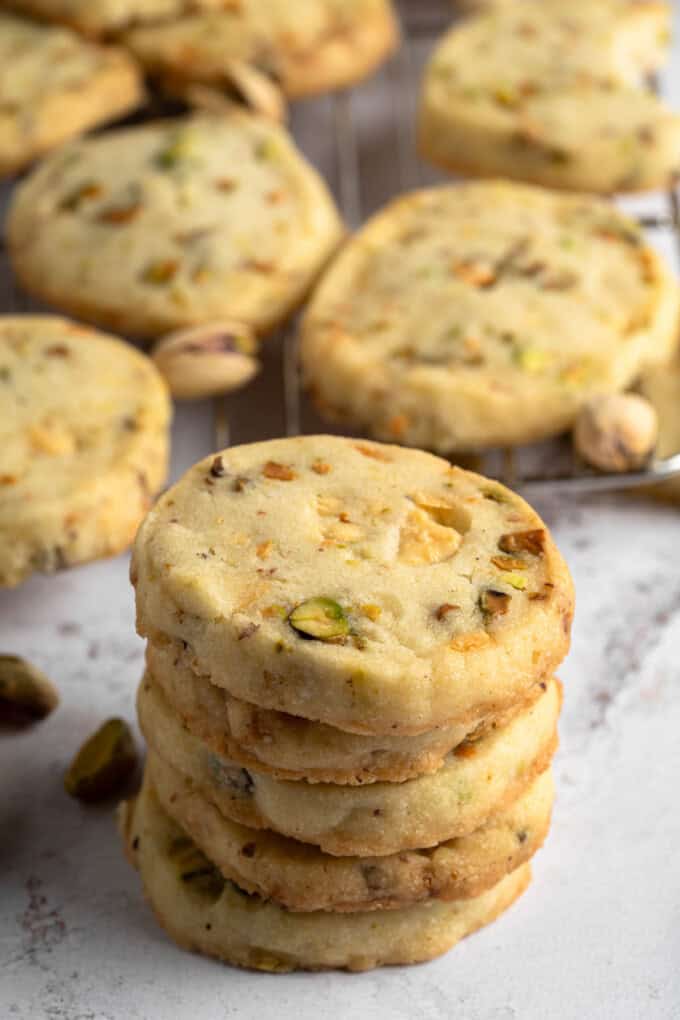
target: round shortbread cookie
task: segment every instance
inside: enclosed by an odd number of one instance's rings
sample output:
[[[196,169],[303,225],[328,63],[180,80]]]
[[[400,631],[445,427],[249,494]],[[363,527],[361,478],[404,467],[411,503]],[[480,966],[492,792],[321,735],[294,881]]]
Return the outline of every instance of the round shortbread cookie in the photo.
[[[302,298],[343,233],[340,220],[326,186],[283,129],[269,121],[235,110],[221,115],[202,114],[114,131],[69,145],[43,162],[17,190],[9,213],[8,239],[14,268],[26,289],[51,304],[103,325],[144,337],[223,318],[244,323],[260,333],[269,331],[285,319]]]
[[[205,675],[243,700],[360,733],[418,734],[441,725],[468,724],[526,698],[537,680],[551,675],[568,650],[574,592],[566,566],[540,518],[521,498],[504,487],[423,452],[328,436],[305,436],[236,447],[198,463],[160,499],[138,534],[131,572],[137,595],[137,622],[141,635],[161,632],[189,643]]]
[[[473,724],[444,727],[411,736],[386,734],[379,736],[351,733],[295,716],[263,708],[236,698],[201,675],[190,651],[179,642],[160,638],[147,645],[147,668],[177,715],[191,732],[218,753],[246,767],[272,774],[277,778],[355,785],[381,780],[394,782],[437,771],[446,755],[465,740],[471,741],[503,726],[524,706],[519,702],[503,713],[486,715]],[[537,680],[527,701],[532,701],[541,694],[541,683]]]
[[[161,924],[179,945],[240,966],[273,972],[307,969],[344,968],[358,972],[381,965],[420,962],[440,955],[469,933],[492,921],[522,893],[530,881],[530,865],[523,865],[477,898],[449,902],[435,901],[378,914],[372,911],[353,913],[294,913],[243,892],[234,883],[226,881],[179,827],[163,811],[148,783],[136,801],[125,804],[119,817],[128,855],[140,872],[145,892]]]
[[[416,848],[425,848],[474,831],[523,793],[548,765],[557,745],[556,728],[562,692],[553,679],[539,699],[504,728],[449,755],[438,772],[401,783],[378,782],[360,787],[277,780],[266,774],[246,769],[212,751],[180,724],[161,692],[147,676],[139,687],[137,702],[140,726],[151,749],[189,780],[226,817],[252,828],[267,828],[305,843],[310,843],[335,856],[382,856]]]
[[[53,148],[88,129],[132,110],[143,99],[143,85],[137,65],[124,51],[96,46],[83,40],[67,29],[40,25],[2,12],[0,16],[0,176],[13,174]]]
[[[223,10],[136,28],[126,35],[125,42],[150,72],[170,77],[173,81],[196,82],[220,88],[230,85],[232,64],[235,60],[249,63],[275,80],[286,95],[295,98],[354,84],[374,70],[395,48],[399,36],[397,20],[389,0],[273,0],[242,0],[239,4]]]
[[[166,477],[170,407],[165,384],[148,358],[123,342],[66,320],[50,317],[0,317],[0,586],[15,586],[35,570],[47,572],[120,552],[130,544],[140,522]]]
[[[456,172],[485,176],[503,175],[552,187],[600,192],[635,191],[664,187],[680,166],[680,117],[643,86],[643,74],[661,65],[670,29],[670,9],[666,3],[623,3],[619,0],[569,0],[527,0],[498,6],[455,25],[439,44],[426,70],[421,103],[419,130],[422,152],[434,162]]]
[[[227,819],[192,783],[157,756],[150,753],[147,764],[150,780],[164,810],[177,822],[221,873],[241,888],[295,911],[358,911],[397,908],[431,899],[463,899],[478,896],[533,856],[548,834],[555,787],[550,769],[546,770],[516,802],[467,836],[454,839],[427,850],[411,850],[384,857],[334,857],[323,853],[316,848],[266,830],[254,830]]]
[[[569,427],[583,404],[595,394],[622,389],[636,376],[642,364],[667,360],[676,342],[680,302],[680,290],[669,268],[646,242],[640,227],[606,201],[503,182],[481,182],[429,189],[402,196],[383,209],[344,247],[324,275],[308,307],[301,328],[301,355],[304,378],[323,414],[380,437],[445,452],[527,443],[554,435]]]
[[[6,0],[6,5],[22,13],[50,22],[69,25],[85,35],[96,37],[111,35],[136,24],[153,23],[182,16],[197,11],[209,11],[225,7],[235,0]]]

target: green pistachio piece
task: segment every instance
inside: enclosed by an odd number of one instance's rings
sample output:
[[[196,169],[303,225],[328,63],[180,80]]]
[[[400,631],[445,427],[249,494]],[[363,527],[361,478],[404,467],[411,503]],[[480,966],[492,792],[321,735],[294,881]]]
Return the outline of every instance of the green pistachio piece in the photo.
[[[525,575],[515,572],[505,572],[502,580],[509,584],[516,590],[524,590],[527,585],[527,580]]]
[[[41,720],[51,713],[59,702],[59,695],[54,685],[43,673],[21,657],[3,653],[0,657],[0,723],[18,726]]]
[[[350,629],[346,614],[340,605],[332,599],[324,597],[316,597],[301,603],[292,610],[288,617],[288,621],[293,628],[304,637],[326,641],[333,641],[347,636]]]
[[[539,374],[544,371],[549,364],[551,359],[548,353],[536,347],[523,347],[516,350],[513,357],[517,365],[524,371],[530,374]]]
[[[88,802],[104,800],[120,791],[130,777],[137,764],[137,754],[130,728],[122,719],[115,718],[107,721],[85,742],[72,762],[64,778],[65,791],[77,799]]]

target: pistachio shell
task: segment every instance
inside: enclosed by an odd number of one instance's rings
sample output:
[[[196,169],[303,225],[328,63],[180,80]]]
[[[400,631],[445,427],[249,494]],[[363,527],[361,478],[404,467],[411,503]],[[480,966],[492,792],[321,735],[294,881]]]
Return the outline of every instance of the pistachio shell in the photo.
[[[654,407],[642,397],[635,394],[613,394],[592,399],[581,411],[574,427],[574,445],[580,456],[589,463],[603,471],[612,472],[633,471],[642,467],[652,454],[658,436],[658,419]]]
[[[263,72],[244,61],[232,58],[224,60],[221,68],[224,86],[227,91],[222,91],[219,87],[211,85],[175,83],[170,79],[166,83],[168,90],[180,95],[189,105],[212,112],[220,113],[234,107],[234,98],[228,93],[232,93],[238,102],[254,112],[277,122],[284,122],[287,113],[286,102],[282,92],[275,82]]]
[[[46,675],[21,657],[3,653],[0,657],[0,722],[13,725],[23,725],[43,719],[52,712],[59,702],[59,696],[55,687]]]
[[[242,323],[220,321],[169,334],[157,343],[152,352],[152,359],[167,382],[173,396],[177,399],[198,399],[225,393],[243,386],[252,379],[259,369],[259,364],[253,355],[257,347],[255,338],[251,330]]]
[[[137,754],[130,728],[124,720],[116,718],[107,721],[82,745],[64,777],[64,785],[67,793],[76,798],[88,802],[103,800],[119,792],[129,779],[137,764]]]
[[[349,622],[345,613],[341,606],[332,599],[324,597],[316,597],[299,604],[289,615],[288,620],[291,626],[299,633],[306,637],[326,641],[336,640],[346,636],[349,632]]]

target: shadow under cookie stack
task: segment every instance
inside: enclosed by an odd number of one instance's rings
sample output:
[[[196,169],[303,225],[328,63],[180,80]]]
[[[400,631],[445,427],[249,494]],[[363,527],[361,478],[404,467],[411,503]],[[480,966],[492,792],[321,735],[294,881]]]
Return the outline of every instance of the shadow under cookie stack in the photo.
[[[271,971],[332,968],[358,969],[431,959],[500,914],[525,890],[530,878],[529,861],[548,833],[553,797],[551,769],[561,697],[554,672],[567,651],[574,598],[568,571],[543,522],[523,500],[502,486],[420,451],[317,435],[237,447],[198,463],[160,499],[139,531],[132,566],[139,630],[147,639],[147,669],[138,694],[138,714],[149,750],[142,792],[122,810],[127,849],[161,924],[179,944],[238,965]]]

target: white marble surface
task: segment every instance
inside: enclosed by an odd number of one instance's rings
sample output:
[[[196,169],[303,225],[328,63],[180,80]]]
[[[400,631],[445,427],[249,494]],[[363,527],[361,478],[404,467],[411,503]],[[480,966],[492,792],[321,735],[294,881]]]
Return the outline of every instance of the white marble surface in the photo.
[[[20,735],[0,735],[0,1020],[221,1020],[229,1017],[310,1020],[325,1017],[492,1020],[669,1020],[680,1017],[680,817],[677,788],[680,775],[680,511],[623,498],[540,504],[574,573],[578,595],[573,650],[561,673],[566,690],[556,771],[559,794],[551,836],[535,863],[535,880],[526,895],[505,917],[432,964],[352,976],[340,974],[272,976],[238,972],[181,952],[164,937],[142,899],[138,881],[123,858],[110,808],[82,808],[62,793],[62,773],[78,745],[104,718],[117,713],[134,720],[133,697],[142,664],[142,644],[135,635],[126,557],[29,582],[17,591],[0,593],[0,649],[25,655],[52,675],[62,693],[61,707],[43,724]],[[277,353],[273,346],[264,381],[230,405],[236,438],[277,433],[283,425],[276,409]],[[175,424],[174,476],[212,447],[209,408],[183,408]],[[315,128],[332,110],[325,101],[296,118],[302,140],[325,141]],[[377,181],[385,191],[396,188],[386,146],[376,144],[374,158],[383,157]],[[680,101],[680,57],[667,87]],[[373,205],[379,192],[374,177],[363,203]],[[374,109],[367,103],[364,120],[372,131]],[[374,97],[390,80],[382,77],[372,87]]]

